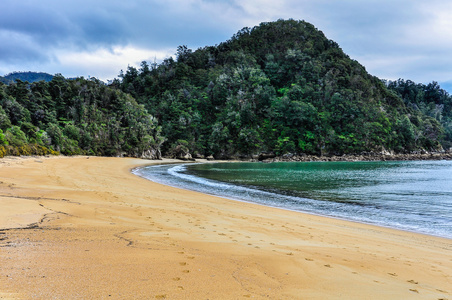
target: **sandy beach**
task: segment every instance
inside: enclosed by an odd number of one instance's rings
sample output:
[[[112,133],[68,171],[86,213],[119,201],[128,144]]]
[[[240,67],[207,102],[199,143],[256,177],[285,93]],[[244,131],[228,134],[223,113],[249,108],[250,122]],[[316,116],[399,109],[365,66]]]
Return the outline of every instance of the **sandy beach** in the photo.
[[[155,161],[126,158],[74,157],[3,158],[0,162],[0,299],[294,299],[452,299],[452,240],[289,211],[226,199],[157,184],[136,176],[129,171],[133,168],[154,163],[173,163],[171,160]]]

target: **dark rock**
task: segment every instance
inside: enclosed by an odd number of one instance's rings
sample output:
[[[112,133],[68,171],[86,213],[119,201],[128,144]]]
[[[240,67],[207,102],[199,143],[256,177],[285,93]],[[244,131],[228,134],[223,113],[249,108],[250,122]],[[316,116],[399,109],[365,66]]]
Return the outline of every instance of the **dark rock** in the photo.
[[[273,153],[261,153],[258,158],[259,161],[262,161],[274,158],[277,156]]]

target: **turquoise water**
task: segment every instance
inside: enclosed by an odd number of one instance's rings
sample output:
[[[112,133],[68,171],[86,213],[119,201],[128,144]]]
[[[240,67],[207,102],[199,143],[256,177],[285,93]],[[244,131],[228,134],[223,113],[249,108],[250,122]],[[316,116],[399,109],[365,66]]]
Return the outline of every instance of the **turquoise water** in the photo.
[[[409,162],[330,162],[250,163],[225,163],[191,164],[149,167],[137,170],[137,174],[151,180],[175,186],[244,201],[256,202],[262,204],[384,226],[445,237],[452,238],[452,161],[411,161]]]

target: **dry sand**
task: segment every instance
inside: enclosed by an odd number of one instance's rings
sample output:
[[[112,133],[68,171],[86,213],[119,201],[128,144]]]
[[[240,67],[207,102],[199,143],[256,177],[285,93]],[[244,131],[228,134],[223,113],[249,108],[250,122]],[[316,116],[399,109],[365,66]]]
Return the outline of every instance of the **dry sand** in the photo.
[[[59,157],[55,158],[7,158],[0,161],[0,299],[302,299],[452,299],[452,240],[428,236],[244,203],[156,184],[131,174],[129,169],[153,163],[145,160],[113,158]]]

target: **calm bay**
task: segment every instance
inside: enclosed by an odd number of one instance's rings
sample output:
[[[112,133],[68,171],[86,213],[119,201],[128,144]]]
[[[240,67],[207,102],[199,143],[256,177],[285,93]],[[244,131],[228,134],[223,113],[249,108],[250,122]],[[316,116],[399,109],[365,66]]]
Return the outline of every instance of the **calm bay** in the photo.
[[[136,174],[156,182],[238,200],[252,202],[270,206],[322,215],[438,236],[452,238],[452,161],[408,161],[406,162],[297,162],[265,163],[209,163],[153,166],[135,170]]]

